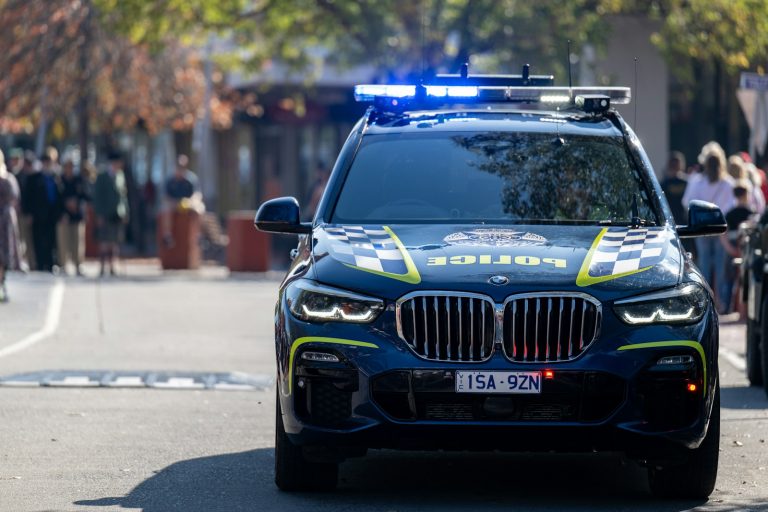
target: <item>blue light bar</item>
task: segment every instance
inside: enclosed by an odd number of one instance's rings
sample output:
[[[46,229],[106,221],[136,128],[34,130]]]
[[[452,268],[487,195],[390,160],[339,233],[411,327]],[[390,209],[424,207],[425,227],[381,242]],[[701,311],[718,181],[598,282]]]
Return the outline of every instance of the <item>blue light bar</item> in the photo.
[[[626,87],[575,87],[531,86],[486,86],[432,85],[424,85],[426,100],[449,103],[534,103],[556,105],[574,105],[574,100],[577,96],[592,95],[603,95],[608,97],[612,105],[629,104],[631,99],[631,90]],[[359,102],[373,102],[377,99],[410,100],[417,100],[417,85],[403,85],[369,84],[355,86],[355,100]]]

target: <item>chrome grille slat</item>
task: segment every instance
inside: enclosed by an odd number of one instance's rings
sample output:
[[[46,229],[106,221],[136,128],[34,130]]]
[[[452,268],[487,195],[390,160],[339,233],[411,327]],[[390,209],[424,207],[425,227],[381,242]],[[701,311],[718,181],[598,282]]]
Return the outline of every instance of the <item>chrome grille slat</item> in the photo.
[[[457,297],[458,323],[458,345],[459,361],[464,361],[463,350],[463,341],[462,318],[463,314],[462,303],[462,297]]]
[[[571,297],[571,305],[570,324],[570,328],[568,340],[568,348],[569,346],[568,355],[569,360],[572,356],[573,340],[573,328],[575,309],[575,303],[576,299]]]
[[[481,311],[481,319],[482,323],[480,332],[482,337],[481,340],[481,359],[485,358],[485,329],[486,325],[485,310],[484,306]]]
[[[474,299],[470,298],[469,300],[470,306],[470,346],[469,359],[471,360],[474,356]]]
[[[447,335],[447,357],[449,361],[452,359],[451,341],[451,325],[450,302],[450,297],[445,297],[447,322],[447,331],[446,337]]]
[[[422,297],[422,313],[424,316],[424,351],[427,358],[429,358],[428,339],[429,339],[428,332],[429,331],[428,326],[428,320],[426,302],[426,297]],[[415,309],[414,314],[415,316]]]
[[[545,340],[546,346],[546,352],[545,357],[548,362],[550,355],[550,328],[551,318],[552,302],[552,298],[550,297],[548,298],[547,317],[547,327],[546,342]]]

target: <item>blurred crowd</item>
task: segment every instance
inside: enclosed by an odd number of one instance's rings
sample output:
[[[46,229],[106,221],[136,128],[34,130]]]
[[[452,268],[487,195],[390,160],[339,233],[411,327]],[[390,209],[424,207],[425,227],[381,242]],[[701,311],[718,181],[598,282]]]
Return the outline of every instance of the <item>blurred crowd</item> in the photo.
[[[59,152],[50,146],[38,159],[34,153],[16,148],[10,151],[8,159],[0,151],[0,284],[0,300],[7,300],[7,290],[4,285],[5,273],[9,270],[30,270],[82,274],[85,246],[86,206],[92,204],[95,224],[95,237],[99,244],[102,274],[109,268],[110,273],[114,273],[114,262],[122,235],[122,229],[128,218],[128,204],[122,157],[116,153],[109,154],[109,163],[101,173],[97,173],[95,167],[88,162],[77,168],[71,158],[59,159]]]
[[[715,204],[723,211],[728,227],[727,233],[719,237],[701,237],[695,239],[695,244],[690,240],[683,240],[685,248],[692,253],[698,266],[715,290],[718,310],[722,314],[738,309],[738,285],[738,270],[736,263],[741,255],[740,248],[741,226],[745,223],[758,218],[764,213],[768,194],[768,180],[765,172],[754,164],[747,153],[742,152],[728,156],[718,142],[713,141],[704,145],[694,165],[687,166],[685,156],[679,152],[671,152],[665,175],[661,183],[676,222],[682,225],[688,224],[687,209],[690,200],[702,200]]]
[[[36,271],[81,275],[86,243],[86,225],[91,224],[93,240],[98,246],[101,276],[116,274],[116,262],[130,216],[127,179],[122,154],[110,152],[106,163],[100,173],[89,161],[77,167],[74,160],[67,156],[60,159],[57,149],[49,146],[38,158],[33,152],[15,148],[9,151],[7,162],[4,153],[0,150],[0,302],[8,301],[8,293],[5,283],[5,274],[11,270]],[[160,216],[162,245],[167,248],[174,247],[172,211],[178,209],[193,210],[201,215],[205,210],[196,176],[189,168],[189,158],[179,154],[174,172],[164,184],[163,207]],[[143,191],[145,196],[155,196],[153,189]]]

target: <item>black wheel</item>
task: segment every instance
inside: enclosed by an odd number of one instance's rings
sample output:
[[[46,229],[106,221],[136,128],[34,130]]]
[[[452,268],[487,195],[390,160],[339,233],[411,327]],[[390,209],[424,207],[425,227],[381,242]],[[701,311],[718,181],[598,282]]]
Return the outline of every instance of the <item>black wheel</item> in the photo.
[[[327,491],[335,489],[338,481],[338,464],[330,463],[317,463],[307,461],[303,454],[302,448],[292,443],[285,432],[282,419],[279,391],[276,398],[275,472],[275,483],[280,490],[288,492],[301,491]]]
[[[706,499],[714,489],[717,474],[718,466],[720,431],[720,392],[719,383],[716,387],[713,408],[706,437],[698,448],[690,451],[684,464],[665,467],[652,467],[648,469],[648,475],[650,488],[653,495],[661,498],[684,499]]]
[[[758,323],[753,320],[747,319],[746,340],[746,373],[751,386],[758,386],[762,385],[764,381],[763,376],[763,369],[761,350],[761,335],[758,328]]]

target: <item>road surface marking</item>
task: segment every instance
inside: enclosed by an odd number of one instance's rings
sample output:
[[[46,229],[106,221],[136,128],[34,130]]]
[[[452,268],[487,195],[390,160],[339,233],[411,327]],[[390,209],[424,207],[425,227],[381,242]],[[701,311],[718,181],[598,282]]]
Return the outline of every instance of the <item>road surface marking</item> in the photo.
[[[144,387],[145,385],[144,380],[142,376],[118,376],[112,381],[105,384],[106,386],[111,387]]]
[[[116,388],[144,388],[186,390],[219,390],[240,391],[265,390],[274,386],[274,377],[266,374],[249,374],[241,372],[207,372],[185,371],[177,372],[84,370],[46,370],[16,374],[4,377],[0,375],[0,387],[87,387]]]
[[[47,382],[47,386],[59,387],[57,386],[70,387],[95,387],[99,386],[99,382],[91,380],[89,376],[66,376],[61,380],[51,380]]]
[[[65,286],[63,280],[57,280],[52,289],[49,296],[48,306],[44,323],[41,329],[32,333],[19,341],[0,350],[0,358],[19,352],[45,339],[54,334],[59,324]]]
[[[746,361],[744,357],[732,350],[726,347],[720,346],[719,349],[719,354],[727,361],[738,370],[742,371],[746,371]]]

